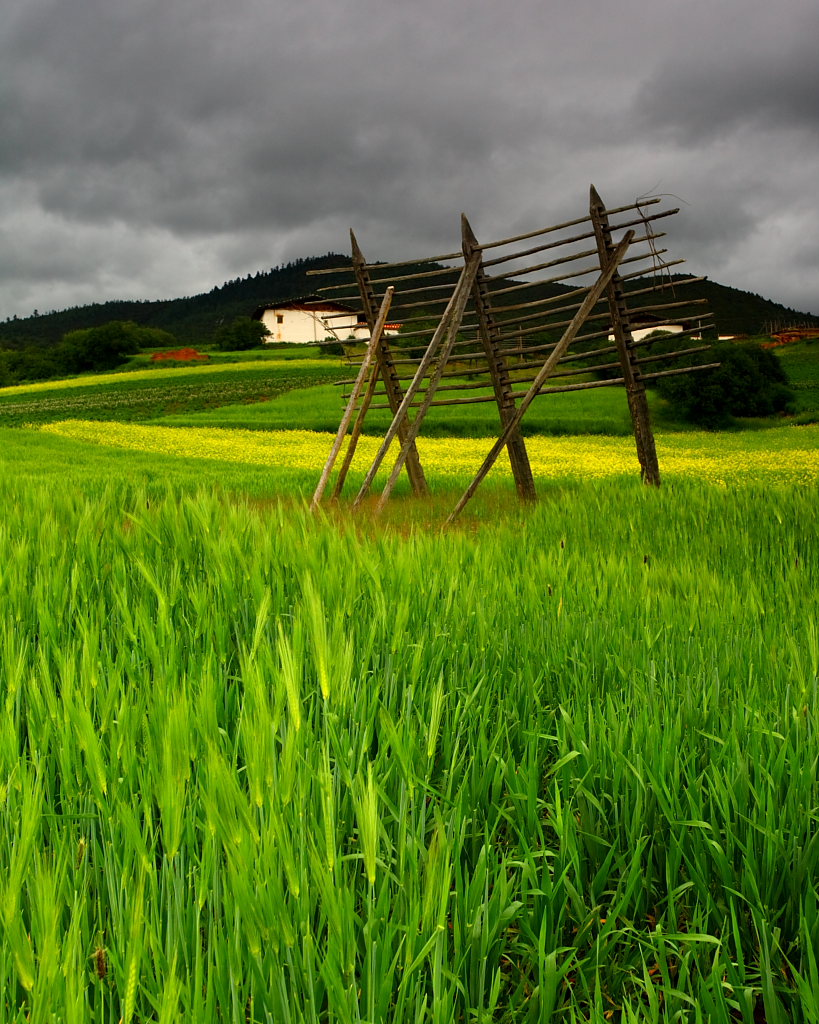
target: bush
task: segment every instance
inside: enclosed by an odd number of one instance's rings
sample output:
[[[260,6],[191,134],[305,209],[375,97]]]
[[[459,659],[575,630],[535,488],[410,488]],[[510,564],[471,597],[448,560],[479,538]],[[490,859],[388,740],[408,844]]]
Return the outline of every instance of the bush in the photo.
[[[54,351],[54,359],[61,372],[71,373],[92,370],[111,370],[124,363],[128,357],[144,347],[175,346],[176,340],[170,333],[157,329],[140,327],[132,321],[111,321],[98,327],[78,330],[65,334],[61,343]]]
[[[266,327],[259,321],[246,316],[235,318],[231,324],[220,327],[214,337],[214,343],[219,350],[226,351],[244,351],[261,345],[269,333]]]
[[[737,343],[726,342],[714,345],[710,352],[708,361],[720,362],[719,368],[689,374],[662,378],[656,382],[657,390],[669,403],[675,414],[692,423],[713,428],[728,425],[734,417],[763,417],[788,412],[794,397],[786,373],[776,356],[756,343]]]

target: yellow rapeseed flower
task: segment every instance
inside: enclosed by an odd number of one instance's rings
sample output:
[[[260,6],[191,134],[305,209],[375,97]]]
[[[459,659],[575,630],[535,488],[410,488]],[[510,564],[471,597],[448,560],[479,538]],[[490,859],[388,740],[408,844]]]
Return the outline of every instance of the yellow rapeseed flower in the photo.
[[[41,425],[35,429],[88,443],[194,459],[211,459],[253,465],[321,471],[334,440],[331,434],[304,430],[257,431],[216,428],[167,427],[129,423],[71,420]],[[819,481],[819,426],[779,428],[751,434],[682,433],[657,435],[657,448],[663,477],[691,477],[718,484],[758,481],[790,483],[814,483]],[[566,437],[532,436],[526,442],[534,475],[542,479],[599,478],[635,474],[638,466],[633,438],[579,435]],[[468,479],[476,471],[492,444],[492,438],[422,438],[417,442],[426,473],[433,477]],[[361,437],[353,465],[360,470],[368,468],[380,445],[379,437]],[[492,473],[509,476],[508,459],[502,455]]]

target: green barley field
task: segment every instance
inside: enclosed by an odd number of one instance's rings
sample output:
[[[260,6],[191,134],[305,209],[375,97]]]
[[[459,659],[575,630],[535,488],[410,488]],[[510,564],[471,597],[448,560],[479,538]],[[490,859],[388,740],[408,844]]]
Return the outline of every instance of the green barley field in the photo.
[[[540,501],[519,508],[506,469],[493,474],[455,530],[439,529],[490,440],[435,437],[424,456],[434,492],[425,502],[399,492],[382,522],[343,506],[312,517],[305,507],[333,438],[288,432],[276,403],[326,394],[328,382],[292,361],[280,373],[307,377],[250,409],[261,421],[229,431],[237,404],[225,389],[226,420],[191,400],[181,414],[155,393],[137,416],[122,380],[106,395],[103,382],[0,393],[0,837],[0,1022],[284,1022],[288,1024],[556,1022],[819,1022],[819,541],[816,528],[819,426],[789,427],[727,435],[658,434],[663,488],[642,488],[627,437],[532,437]],[[67,407],[7,411],[5,403],[40,402],[50,393]],[[84,389],[90,416],[70,403]],[[600,406],[600,421],[621,414]]]

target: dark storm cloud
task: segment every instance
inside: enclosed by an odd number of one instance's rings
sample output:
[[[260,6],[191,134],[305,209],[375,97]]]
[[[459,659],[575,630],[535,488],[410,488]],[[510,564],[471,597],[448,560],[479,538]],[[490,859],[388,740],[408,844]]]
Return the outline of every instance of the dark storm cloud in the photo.
[[[732,23],[719,25],[726,35],[717,40],[707,39],[683,53],[672,53],[645,84],[638,98],[638,111],[645,116],[648,129],[668,132],[683,142],[696,146],[732,131],[750,128],[761,137],[763,132],[806,131],[815,134],[819,123],[819,63],[815,60],[819,36],[819,5],[786,5],[757,12],[750,8],[745,19],[741,6],[732,11]]]
[[[591,0],[521,0],[506,6],[484,0],[417,0],[412,4],[366,0],[308,0],[297,5],[248,0],[237,6],[207,0],[12,0],[0,46],[0,314],[108,297],[190,293],[285,259],[345,247],[351,223],[374,259],[450,250],[457,244],[459,212],[466,209],[484,239],[578,215],[592,180],[612,205],[649,190],[678,193],[687,201],[673,237],[694,268],[802,306],[819,308],[814,284],[818,255],[799,239],[819,227],[810,175],[819,169],[816,102],[819,90],[812,48],[819,26],[814,0],[787,0],[774,10],[757,0],[678,4],[623,0],[615,9]]]

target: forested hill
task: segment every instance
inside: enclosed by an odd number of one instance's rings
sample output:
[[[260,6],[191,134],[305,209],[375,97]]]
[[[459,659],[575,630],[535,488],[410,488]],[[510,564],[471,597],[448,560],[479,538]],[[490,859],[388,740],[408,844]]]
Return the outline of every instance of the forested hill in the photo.
[[[224,283],[203,294],[170,300],[146,301],[127,300],[98,303],[0,323],[0,347],[49,346],[58,343],[66,332],[102,325],[113,320],[133,321],[140,326],[158,328],[172,333],[182,345],[195,345],[209,342],[219,327],[240,316],[249,316],[259,305],[313,293],[318,286],[335,283],[332,276],[318,278],[308,277],[307,270],[348,265],[350,257],[331,253],[324,256],[302,259]]]
[[[680,298],[685,299],[696,297],[706,299],[720,335],[763,335],[792,324],[819,324],[819,317],[797,311],[756,294],[727,286],[707,280],[680,289]],[[681,275],[670,278],[671,288],[680,279]],[[667,286],[663,293],[664,300],[668,301]]]
[[[324,256],[300,259],[282,266],[226,282],[204,294],[171,300],[151,301],[111,301],[0,323],[0,348],[45,347],[58,343],[66,332],[100,325],[113,320],[129,320],[146,327],[160,328],[173,334],[181,344],[197,346],[209,342],[219,326],[241,316],[249,316],[258,305],[314,293],[317,287],[334,283],[333,277],[307,277],[307,270],[346,265],[350,257],[331,253]],[[701,297],[707,299],[720,333],[757,335],[767,332],[771,323],[784,325],[799,322],[819,323],[819,317],[804,314],[756,295],[707,280],[684,289],[683,299]],[[667,289],[658,299],[668,301]],[[556,293],[560,286],[551,286]]]

